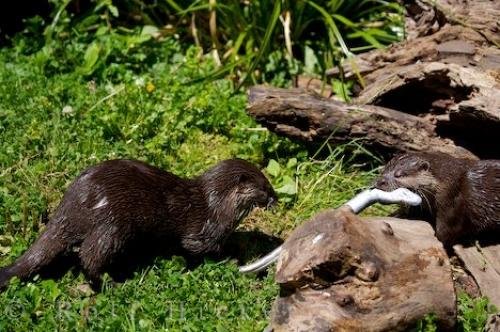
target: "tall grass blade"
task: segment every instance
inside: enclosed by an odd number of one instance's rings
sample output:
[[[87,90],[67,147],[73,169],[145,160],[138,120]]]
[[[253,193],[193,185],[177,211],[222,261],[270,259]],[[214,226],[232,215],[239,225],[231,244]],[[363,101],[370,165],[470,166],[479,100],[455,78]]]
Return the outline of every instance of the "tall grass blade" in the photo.
[[[308,4],[319,12],[323,17],[325,21],[325,22],[330,29],[329,30],[335,37],[341,48],[346,57],[350,57],[352,54],[345,43],[343,38],[340,32],[331,15],[322,7],[316,4],[315,2],[311,1],[307,1]]]
[[[169,5],[178,13],[182,12],[183,11],[182,7],[181,7],[173,0],[165,0],[165,2]]]
[[[252,73],[255,69],[265,53],[270,42],[274,32],[281,13],[281,0],[275,0],[273,11],[270,17],[269,23],[266,29],[264,37],[260,46],[259,51],[257,55],[245,74],[236,87],[237,91],[241,86],[247,79]]]

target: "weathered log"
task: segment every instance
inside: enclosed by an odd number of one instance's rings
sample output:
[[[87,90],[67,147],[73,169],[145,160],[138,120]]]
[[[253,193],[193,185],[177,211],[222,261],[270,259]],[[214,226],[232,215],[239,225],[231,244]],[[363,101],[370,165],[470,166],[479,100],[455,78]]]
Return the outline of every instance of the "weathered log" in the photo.
[[[387,107],[423,117],[434,123],[439,136],[451,139],[457,144],[484,158],[500,158],[500,150],[496,144],[500,139],[500,28],[497,21],[500,16],[500,2],[484,0],[463,1],[459,0],[438,0],[432,3],[424,0],[406,0],[402,1],[407,10],[406,23],[407,39],[386,49],[368,52],[347,60],[343,65],[343,77],[348,79],[362,76],[362,89],[357,89],[357,97],[352,102],[356,104],[370,104]],[[335,68],[326,72],[330,76],[339,75],[340,70]]]
[[[376,82],[379,76],[383,76],[384,71],[378,72],[379,68],[389,72],[400,67],[418,62],[434,62],[453,63],[470,67],[477,67],[483,71],[492,70],[497,70],[500,62],[500,36],[498,22],[500,15],[500,5],[499,1],[479,0],[468,1],[456,0],[438,0],[432,3],[422,0],[403,0],[403,4],[406,9],[405,31],[407,35],[405,41],[393,45],[386,49],[379,49],[364,53],[346,61],[343,65],[344,77],[349,78],[361,74],[366,85]],[[335,76],[339,74],[339,68],[333,68],[325,73],[329,76]]]
[[[417,115],[434,124],[436,132],[439,136],[449,138],[459,145],[484,158],[500,158],[500,150],[497,143],[500,139],[500,85],[494,77],[484,72],[455,64],[447,64],[440,62],[424,62],[391,69],[380,69],[376,83],[367,86],[355,100],[356,103],[377,105],[391,108],[411,114]]]
[[[464,31],[459,27],[451,26],[446,29],[432,35],[393,45],[387,49],[371,51],[346,60],[342,65],[344,78],[355,78],[359,73],[363,78],[363,85],[368,86],[374,83],[385,74],[397,71],[402,67],[420,62],[433,62],[452,63],[478,69],[485,72],[492,71],[493,76],[497,73],[500,60],[500,50],[493,46],[479,46],[485,39],[478,33],[472,33],[468,35],[460,35]],[[338,68],[332,68],[326,72],[327,76],[337,76],[340,72]]]
[[[472,298],[476,298],[481,297],[481,291],[478,284],[474,278],[463,265],[463,262],[456,256],[451,257],[450,261],[453,267],[452,270],[454,283],[455,285],[455,290],[457,294],[462,293],[466,294]]]
[[[360,85],[355,89],[355,98],[350,106],[337,101],[325,107],[325,101],[316,101],[295,89],[288,94],[274,90],[263,91],[263,87],[250,90],[250,113],[258,118],[259,122],[281,134],[311,142],[322,142],[332,134],[331,141],[340,143],[360,138],[369,145],[390,151],[438,150],[453,154],[459,146],[482,158],[500,158],[500,150],[496,144],[500,139],[500,28],[497,21],[500,16],[500,2],[485,0],[439,0],[431,2],[424,0],[402,0],[407,10],[406,21],[407,40],[384,49],[374,50],[346,60],[342,66],[343,79],[356,79]],[[327,76],[340,75],[340,69],[327,70]],[[310,81],[302,78],[300,86],[311,87]],[[311,88],[319,91],[317,82]],[[414,141],[409,134],[417,134]],[[360,114],[353,114],[353,110],[358,110]],[[288,109],[291,114],[285,114]]]
[[[285,243],[277,267],[276,280],[280,286],[280,294],[274,303],[270,326],[276,331],[390,331],[407,330],[429,314],[434,314],[440,331],[452,329],[456,321],[455,295],[450,264],[442,245],[435,237],[431,226],[427,222],[385,218],[375,218],[363,219],[343,208],[320,213],[294,231]]]
[[[487,332],[500,332],[500,313],[496,313],[498,314],[494,314],[490,315],[486,324],[484,331]]]
[[[480,244],[471,246],[455,245],[453,248],[458,257],[460,258],[463,263],[465,268],[469,271],[476,281],[483,296],[488,297],[491,303],[500,308],[500,244],[487,244],[481,245]]]
[[[350,105],[337,101],[324,98],[301,89],[282,89],[260,86],[250,88],[248,113],[259,122],[277,133],[296,139],[309,142],[322,142],[326,140],[336,143],[342,143],[357,140],[367,145],[390,152],[398,152],[433,150],[461,156],[472,157],[470,152],[455,145],[451,140],[438,137],[434,124],[416,116],[387,108],[370,105]]]

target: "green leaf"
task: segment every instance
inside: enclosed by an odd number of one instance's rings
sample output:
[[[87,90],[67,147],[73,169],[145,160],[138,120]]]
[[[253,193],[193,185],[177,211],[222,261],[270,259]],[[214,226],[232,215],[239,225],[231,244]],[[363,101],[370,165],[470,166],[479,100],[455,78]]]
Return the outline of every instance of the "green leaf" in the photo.
[[[269,162],[267,167],[266,168],[267,173],[274,177],[278,177],[278,176],[280,172],[281,168],[278,162],[273,159],[272,158]]]
[[[95,34],[97,36],[102,36],[108,33],[109,32],[109,28],[106,26],[100,26],[97,30]]]
[[[293,158],[289,159],[287,163],[286,168],[290,169],[294,169],[296,167],[297,163],[297,159],[296,158]]]
[[[247,35],[247,33],[248,32],[244,31],[243,32],[239,34],[233,47],[232,48],[232,55],[231,57],[233,62],[236,61],[236,58],[239,52],[239,50],[245,39]]]
[[[275,190],[277,191],[275,192],[292,196],[297,194],[297,191],[295,181],[289,176],[284,176],[282,181],[283,185]]]
[[[83,65],[81,69],[84,74],[88,74],[92,72],[93,69],[99,58],[99,55],[101,48],[98,44],[94,42],[94,43],[90,44],[86,51],[84,55],[84,61]]]
[[[319,68],[320,67],[320,63],[317,56],[312,48],[308,46],[305,46],[304,51],[304,70],[309,73],[315,73],[317,67]]]
[[[119,15],[117,7],[111,4],[107,6],[108,9],[114,17],[118,17]]]
[[[153,36],[153,37],[158,34],[159,30],[157,27],[149,25],[144,25],[141,31],[141,35],[146,35]]]
[[[333,80],[332,83],[332,90],[334,91],[335,95],[341,98],[346,102],[350,101],[350,96],[351,94],[349,85],[340,80]]]

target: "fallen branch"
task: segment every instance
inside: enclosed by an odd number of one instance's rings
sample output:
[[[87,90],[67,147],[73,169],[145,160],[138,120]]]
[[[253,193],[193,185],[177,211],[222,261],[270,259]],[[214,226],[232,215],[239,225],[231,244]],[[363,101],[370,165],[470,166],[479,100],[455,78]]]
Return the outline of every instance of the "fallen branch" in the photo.
[[[260,86],[249,89],[249,105],[247,110],[257,121],[276,133],[307,142],[322,142],[327,139],[334,143],[344,143],[354,140],[358,140],[365,144],[385,151],[396,152],[434,150],[456,155],[471,157],[472,155],[469,151],[457,146],[450,140],[441,138],[437,135],[435,126],[430,122],[413,115],[378,106],[368,105],[349,105],[341,102],[323,98],[319,96],[300,89],[282,89]]]

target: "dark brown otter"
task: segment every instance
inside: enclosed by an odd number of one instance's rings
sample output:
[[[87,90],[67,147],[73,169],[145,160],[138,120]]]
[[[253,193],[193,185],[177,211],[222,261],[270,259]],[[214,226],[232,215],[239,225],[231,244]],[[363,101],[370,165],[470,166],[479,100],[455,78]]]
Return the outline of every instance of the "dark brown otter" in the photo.
[[[183,179],[173,174],[138,161],[128,160],[117,160],[107,161],[86,170],[70,185],[45,230],[30,248],[10,266],[0,269],[0,288],[4,287],[14,275],[22,279],[29,278],[57,259],[76,251],[84,272],[93,285],[98,287],[102,275],[111,264],[134,249],[137,242],[148,247],[161,241],[169,246],[177,246],[187,254],[196,256],[218,252],[226,239],[233,231],[241,220],[255,207],[266,207],[276,201],[276,195],[269,182],[257,168],[244,160],[234,159],[223,161],[194,179]]]
[[[377,188],[384,190],[391,190],[401,187],[407,188],[421,195],[423,200],[421,208],[422,215],[429,217],[435,227],[436,235],[445,245],[449,246],[466,237],[473,236],[486,232],[498,232],[500,228],[500,160],[472,160],[455,158],[446,154],[440,153],[421,152],[404,154],[396,157],[389,161],[375,184]]]

